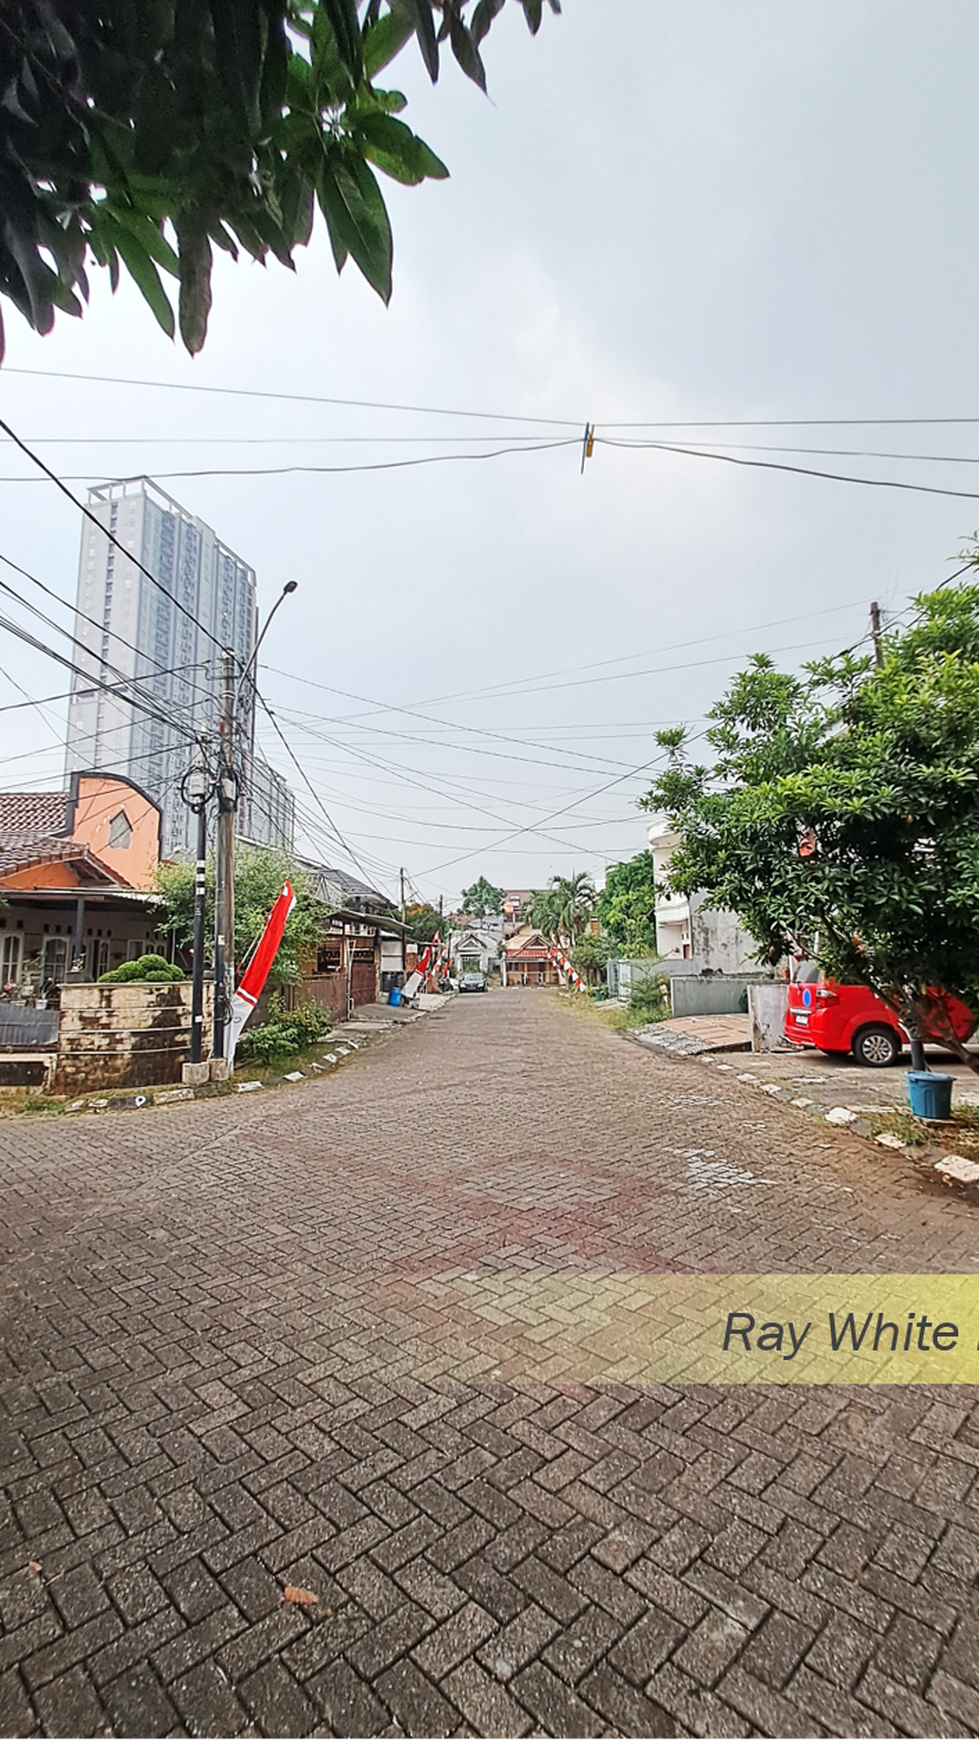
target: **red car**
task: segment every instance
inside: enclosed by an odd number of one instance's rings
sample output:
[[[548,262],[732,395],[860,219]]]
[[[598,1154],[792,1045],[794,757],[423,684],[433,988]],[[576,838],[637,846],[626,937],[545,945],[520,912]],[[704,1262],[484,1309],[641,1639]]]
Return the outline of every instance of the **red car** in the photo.
[[[850,1052],[858,1063],[871,1067],[884,1067],[895,1062],[910,1039],[894,1014],[870,989],[857,985],[841,985],[805,965],[794,982],[789,983],[784,1035],[792,1044],[815,1047],[826,1053]],[[976,1027],[976,1017],[960,1000],[946,992],[943,1001],[954,1032],[964,1042]]]

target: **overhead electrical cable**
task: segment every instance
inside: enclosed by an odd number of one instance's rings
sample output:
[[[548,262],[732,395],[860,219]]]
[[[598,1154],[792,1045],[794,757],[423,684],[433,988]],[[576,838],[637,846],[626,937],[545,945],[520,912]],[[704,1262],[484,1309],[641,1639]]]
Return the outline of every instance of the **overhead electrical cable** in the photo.
[[[74,617],[87,623],[101,634],[106,632],[105,625],[86,613],[77,605],[72,605],[34,575],[0,552],[0,562],[16,572],[65,609],[71,611]],[[164,670],[160,662],[121,635],[115,630],[110,630],[110,638],[156,668],[141,674],[140,680],[176,673]],[[96,653],[73,635],[76,645],[94,660],[102,664],[101,654]],[[191,684],[198,694],[210,700],[212,692],[196,684]],[[180,667],[181,672],[205,668],[202,664]]]
[[[453,796],[410,775],[399,764],[386,763],[379,758],[371,756],[367,751],[357,746],[342,744],[320,732],[314,731],[310,726],[305,727],[309,735],[331,744],[335,748],[344,749],[352,755],[386,771],[395,773],[401,782],[416,786],[442,798]],[[502,822],[503,818],[466,797],[467,806],[475,812],[489,816],[491,820]],[[448,781],[458,786],[460,781]],[[558,841],[559,844],[567,845],[567,841]],[[269,716],[274,718],[270,711]]]
[[[255,696],[271,722],[286,752],[323,815],[337,841],[363,875],[368,875],[358,857],[333,820],[312,784],[281,729],[274,713],[255,683],[253,687]]]
[[[107,539],[128,560],[186,617],[220,650],[224,651],[220,642],[191,611],[152,574],[99,519],[91,509],[75,497],[61,478],[51,470],[41,458],[24,442],[4,420],[0,417],[0,428],[28,458]]]
[[[558,418],[512,413],[489,412],[457,407],[439,407],[343,397],[281,392],[267,389],[234,387],[184,382],[172,382],[7,366],[3,369],[6,376],[20,375],[37,379],[53,379],[171,391],[389,411],[425,415],[437,415],[570,428],[581,431],[589,420],[580,415],[574,418]],[[612,429],[874,427],[898,427],[979,425],[979,416],[919,417],[760,418],[625,420],[596,416],[589,421]]]
[[[423,706],[441,704],[456,700],[497,699],[519,699],[522,694],[532,695],[538,692],[540,683],[553,676],[573,675],[580,671],[595,670],[649,656],[654,656],[702,645],[737,635],[760,633],[775,627],[784,626],[858,608],[859,603],[847,603],[740,628],[731,628],[708,635],[640,652],[569,667],[563,667],[524,678],[514,678],[502,683],[487,685],[479,689],[426,698],[408,704],[405,708],[379,703],[374,711],[413,711]],[[353,714],[341,716],[344,723],[372,715]],[[294,674],[280,671],[277,673],[293,679]],[[532,688],[519,688],[524,684],[533,684]],[[310,683],[311,679],[301,678],[303,682]],[[859,608],[866,608],[861,599]],[[271,671],[277,667],[265,666]]]
[[[68,630],[22,596],[0,579],[0,591],[8,595],[48,627],[65,638],[79,651],[96,662],[102,671],[107,671],[130,686],[134,694],[147,698],[156,707],[163,706],[163,697],[141,687],[142,679],[122,673],[118,667],[96,654]],[[90,674],[85,680],[91,688],[102,687],[102,680]],[[163,673],[158,672],[146,674],[151,682]],[[184,667],[188,670],[200,669],[198,664]],[[184,702],[181,707],[190,707],[193,702]],[[177,706],[171,700],[170,705]]]
[[[652,450],[725,463],[746,468],[762,469],[874,488],[891,489],[965,499],[979,499],[979,492],[971,492],[892,479],[876,479],[836,473],[771,461],[741,457],[732,454],[680,446],[664,442],[638,442],[619,440],[596,434],[594,438],[595,444],[630,451]]]
[[[407,459],[329,466],[300,464],[276,467],[186,469],[166,472],[154,471],[154,480],[167,481],[192,479],[300,475],[343,475],[398,470],[438,464],[485,461],[519,453],[534,453],[580,445],[577,437],[540,442],[529,446],[508,446],[484,452],[430,454]],[[92,473],[70,475],[65,481],[87,482]],[[33,482],[33,479],[2,477],[0,482]],[[114,479],[118,484],[134,479]],[[0,428],[7,428],[1,421]]]
[[[228,396],[276,400],[283,402],[315,404],[431,415],[453,416],[491,421],[514,422],[548,426],[573,428],[580,431],[584,419],[564,419],[453,408],[424,406],[368,400],[207,385],[200,383],[180,383],[71,373],[66,371],[45,371],[7,367],[4,374],[28,375],[36,378],[65,379],[96,383]]]
[[[19,624],[0,614],[0,626],[39,652],[61,664],[83,679],[88,687],[108,689],[108,685],[93,681],[90,675],[64,655],[47,646]],[[123,692],[117,692],[115,698],[140,711],[196,744],[197,736],[186,727],[147,704],[145,700]],[[125,681],[131,686],[131,678]]]

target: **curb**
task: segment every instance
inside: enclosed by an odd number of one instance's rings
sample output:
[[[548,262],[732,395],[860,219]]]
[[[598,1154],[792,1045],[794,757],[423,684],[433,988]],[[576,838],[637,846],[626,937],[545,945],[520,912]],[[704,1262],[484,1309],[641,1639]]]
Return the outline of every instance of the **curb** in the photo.
[[[167,1085],[130,1092],[83,1095],[65,1104],[58,1115],[73,1116],[86,1113],[102,1114],[108,1112],[138,1112],[203,1100],[234,1098],[239,1094],[296,1085],[303,1082],[313,1082],[334,1073],[344,1060],[377,1041],[404,1030],[409,1024],[374,1034],[363,1034],[339,1041],[317,1061],[308,1061],[303,1068],[278,1076],[270,1076],[264,1079],[202,1084],[198,1086]]]
[[[634,1040],[644,1050],[658,1051],[665,1058],[708,1066],[732,1075],[737,1082],[808,1117],[812,1123],[844,1131],[860,1138],[880,1150],[900,1153],[922,1176],[956,1190],[968,1200],[979,1202],[979,1164],[965,1159],[935,1144],[910,1145],[886,1133],[876,1133],[870,1120],[842,1106],[826,1108],[773,1082],[765,1082],[753,1075],[739,1075],[735,1064],[719,1064],[715,1056],[704,1052],[680,1052]],[[633,1038],[633,1034],[627,1033],[623,1037]]]

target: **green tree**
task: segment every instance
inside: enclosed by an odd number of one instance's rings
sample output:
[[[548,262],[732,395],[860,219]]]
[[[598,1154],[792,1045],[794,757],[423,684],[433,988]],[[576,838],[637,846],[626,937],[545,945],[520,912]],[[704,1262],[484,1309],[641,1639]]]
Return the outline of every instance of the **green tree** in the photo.
[[[548,938],[557,940],[560,928],[561,903],[554,887],[543,890],[539,890],[534,893],[531,905],[531,924]]]
[[[574,943],[595,909],[597,896],[591,877],[587,872],[574,872],[568,878],[554,877],[551,886],[555,896],[560,934]]]
[[[463,890],[461,897],[463,911],[478,919],[489,915],[499,915],[502,910],[504,891],[491,884],[482,874],[471,887]]]
[[[593,985],[600,980],[604,980],[607,963],[613,951],[609,937],[586,935],[579,939],[571,953],[571,963],[589,985]]]
[[[789,952],[805,952],[840,982],[865,984],[885,1001],[912,1037],[915,1068],[923,1065],[921,1038],[938,1039],[979,1072],[979,1058],[966,1050],[951,1028],[942,992],[954,994],[979,1011],[979,585],[963,585],[918,596],[912,625],[883,637],[880,665],[848,653],[808,664],[800,677],[778,672],[766,655],[757,655],[711,712],[707,737],[715,759],[700,766],[685,759],[683,730],[659,733],[671,761],[642,804],[665,814],[681,838],[667,873],[668,887],[679,893],[705,892],[711,906],[735,910],[770,962]]]
[[[409,937],[420,945],[425,945],[432,940],[442,923],[438,911],[428,903],[417,903],[406,907],[406,921]]]
[[[446,38],[465,73],[485,89],[480,43],[505,0],[215,0],[5,0],[0,12],[0,289],[40,334],[51,330],[56,309],[79,316],[89,293],[87,270],[91,261],[109,269],[113,289],[124,265],[166,332],[173,336],[176,318],[160,272],[179,281],[179,331],[189,352],[200,350],[207,332],[213,247],[292,265],[295,249],[308,243],[317,205],[325,219],[338,271],[350,257],[385,301],[391,294],[392,236],[376,171],[407,185],[449,174],[438,158],[399,118],[406,98],[374,84],[376,78],[414,36],[432,80],[439,75],[439,43]],[[532,32],[540,25],[543,0],[519,0]]]
[[[260,937],[277,896],[287,878],[297,896],[269,975],[269,985],[278,986],[297,983],[303,966],[312,961],[323,928],[324,908],[311,894],[309,878],[288,853],[274,850],[258,850],[238,845],[235,856],[235,959],[240,969]],[[178,949],[189,950],[193,936],[194,870],[190,863],[162,864],[157,875],[157,889],[164,901],[159,929],[172,935]],[[205,936],[210,961],[214,921],[214,858],[207,864]]]
[[[656,955],[655,905],[656,901],[655,870],[652,852],[647,850],[627,861],[610,867],[607,873],[604,887],[599,896],[596,909],[605,931],[625,956],[632,958]]]

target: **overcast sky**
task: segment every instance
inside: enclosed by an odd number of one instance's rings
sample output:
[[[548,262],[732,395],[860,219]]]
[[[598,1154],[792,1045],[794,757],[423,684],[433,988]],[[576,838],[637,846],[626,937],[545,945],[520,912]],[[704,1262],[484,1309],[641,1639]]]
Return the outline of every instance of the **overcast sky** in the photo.
[[[451,167],[450,182],[389,191],[396,241],[394,300],[387,311],[350,265],[338,281],[321,226],[296,272],[219,262],[209,340],[196,362],[168,342],[128,285],[114,297],[96,270],[90,312],[40,340],[7,308],[8,364],[0,374],[1,414],[62,473],[89,482],[147,472],[257,569],[263,613],[288,578],[300,582],[266,639],[261,686],[310,782],[371,878],[393,892],[400,864],[423,896],[449,902],[481,872],[507,887],[542,886],[552,873],[604,869],[644,848],[646,819],[638,809],[658,724],[685,720],[694,728],[749,651],[770,649],[788,666],[864,635],[870,598],[900,612],[909,593],[942,580],[979,519],[979,501],[856,486],[603,443],[602,438],[698,441],[715,451],[979,493],[979,425],[873,426],[872,419],[979,417],[976,362],[979,10],[971,0],[811,0],[568,0],[532,40],[511,5],[487,40],[488,101],[449,63],[433,92],[411,49],[396,66],[411,122]],[[49,484],[7,482],[29,470],[7,445],[0,468],[0,550],[73,600],[79,516]],[[64,707],[1,714],[5,788],[60,784]],[[359,409],[35,378],[17,368],[433,407],[441,414]],[[569,447],[355,474],[166,478],[167,473],[254,466],[357,465],[566,439]],[[0,704],[62,690],[60,668],[0,634]],[[262,746],[298,790],[310,851],[340,863],[321,812],[268,727]],[[824,427],[626,430],[613,424],[828,419]],[[859,457],[753,452],[734,444],[856,451]],[[580,434],[591,419],[600,441],[580,476]],[[862,456],[867,453],[973,458],[972,464]]]

